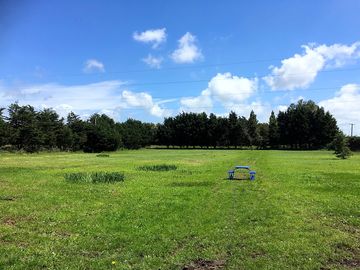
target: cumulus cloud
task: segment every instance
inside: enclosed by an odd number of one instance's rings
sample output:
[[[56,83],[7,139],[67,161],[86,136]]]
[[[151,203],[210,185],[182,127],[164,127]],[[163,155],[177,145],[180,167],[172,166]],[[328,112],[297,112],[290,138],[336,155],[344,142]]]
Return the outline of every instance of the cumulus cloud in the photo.
[[[103,63],[95,59],[90,59],[86,61],[84,65],[83,72],[87,73],[96,72],[105,72],[105,67]]]
[[[144,62],[152,68],[160,69],[161,68],[161,64],[163,60],[163,58],[161,57],[155,57],[150,54],[147,57],[142,59],[143,63]]]
[[[192,34],[188,32],[178,40],[178,47],[171,55],[172,60],[176,63],[192,63],[203,58],[202,52],[201,51],[198,47],[196,43],[196,36],[192,35]]]
[[[150,94],[143,92],[137,93],[130,91],[126,90],[124,91],[123,91],[121,95],[122,101],[120,105],[120,107],[126,108],[133,107],[138,108],[142,108],[149,112],[151,115],[159,117],[163,117],[169,115],[169,111],[165,109],[160,107],[159,104],[154,102],[152,97]]]
[[[240,117],[241,116],[249,117],[251,111],[254,111],[257,116],[257,119],[261,122],[268,122],[270,114],[272,110],[272,108],[270,104],[265,102],[265,103],[260,100],[255,100],[257,101],[247,102],[245,101],[241,103],[237,104],[229,104],[224,106],[227,112],[233,111],[237,113]]]
[[[180,111],[185,111],[185,112],[189,111],[194,112],[208,112],[212,109],[213,103],[211,96],[208,94],[206,90],[204,90],[200,96],[194,97],[186,97],[181,99],[180,101],[181,107],[180,106]]]
[[[319,102],[318,105],[323,107],[331,113],[337,119],[339,124],[359,123],[360,108],[359,104],[360,104],[360,84],[347,84],[342,87],[338,92],[336,92],[333,98],[327,99]]]
[[[155,102],[150,94],[143,92],[133,92],[125,89],[127,83],[117,80],[111,81],[104,81],[96,83],[79,85],[63,85],[55,83],[25,86],[16,87],[6,91],[0,86],[0,107],[9,105],[11,103],[17,101],[21,104],[29,104],[37,108],[53,108],[62,116],[66,116],[68,112],[72,111],[83,116],[91,114],[95,112],[111,112],[112,117],[116,116],[124,109],[129,109],[134,108],[141,109],[153,116],[160,117],[165,116],[170,112],[160,106],[164,101]]]
[[[360,42],[349,45],[335,44],[330,46],[324,45],[315,46],[315,44],[303,45],[302,47],[304,50],[302,54],[296,54],[292,57],[282,60],[280,67],[270,66],[271,74],[263,78],[268,85],[274,90],[290,90],[307,88],[315,79],[319,72],[325,68],[335,68],[342,67],[350,61],[360,58],[360,51],[359,53]]]
[[[213,105],[213,101],[219,101],[223,106],[228,107],[234,106],[237,104],[241,104],[254,94],[258,88],[258,82],[257,78],[251,79],[236,76],[229,73],[219,73],[210,80],[206,89],[202,91],[200,95],[196,97],[187,97],[180,100],[181,105],[184,110],[201,111],[208,111],[203,108],[211,109]]]
[[[133,39],[139,42],[152,44],[152,48],[154,49],[158,47],[158,46],[166,41],[167,36],[166,32],[166,28],[163,28],[159,29],[151,29],[140,33],[136,32],[133,33]]]

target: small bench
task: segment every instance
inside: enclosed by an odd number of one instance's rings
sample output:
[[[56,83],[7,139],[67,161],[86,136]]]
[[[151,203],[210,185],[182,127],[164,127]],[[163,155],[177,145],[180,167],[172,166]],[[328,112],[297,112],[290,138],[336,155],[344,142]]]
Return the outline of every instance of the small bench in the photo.
[[[229,180],[231,180],[235,177],[234,176],[235,171],[233,170],[229,170],[228,173],[229,176],[228,177]]]
[[[243,166],[239,165],[234,167],[236,168],[233,170],[229,170],[228,173],[228,178],[229,180],[233,180],[235,177],[235,170],[245,169],[249,171],[249,177],[251,181],[255,180],[255,177],[256,171],[250,171],[250,167],[248,166]]]
[[[250,178],[251,181],[255,180],[255,177],[256,171],[251,171],[249,172]]]

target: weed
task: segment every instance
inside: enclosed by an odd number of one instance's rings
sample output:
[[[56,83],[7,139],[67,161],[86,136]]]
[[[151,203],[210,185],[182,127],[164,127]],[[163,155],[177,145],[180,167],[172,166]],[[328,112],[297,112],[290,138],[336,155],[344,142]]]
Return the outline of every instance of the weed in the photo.
[[[100,172],[84,173],[81,172],[77,173],[69,173],[65,174],[65,180],[72,182],[79,183],[79,182],[88,183],[110,183],[124,181],[124,174],[119,172]]]
[[[138,167],[139,170],[148,171],[167,171],[176,170],[177,168],[177,166],[176,165],[160,164],[158,165],[147,165]]]

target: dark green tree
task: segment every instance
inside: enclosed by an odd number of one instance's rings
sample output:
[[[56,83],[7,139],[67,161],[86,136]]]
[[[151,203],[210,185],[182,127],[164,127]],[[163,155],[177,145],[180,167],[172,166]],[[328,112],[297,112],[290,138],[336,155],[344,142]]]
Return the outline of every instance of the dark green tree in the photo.
[[[71,139],[71,149],[72,151],[76,151],[83,150],[87,141],[87,133],[89,126],[87,123],[82,120],[79,116],[72,112],[70,112],[67,117],[67,127],[70,129],[72,138]]]
[[[8,126],[6,121],[5,120],[5,116],[4,118],[3,111],[6,109],[4,108],[0,108],[0,147],[7,144],[8,142]]]
[[[60,148],[58,139],[59,140],[63,134],[63,130],[65,127],[62,119],[60,119],[58,114],[52,109],[47,108],[37,113],[37,117],[38,127],[42,135],[42,142],[43,148],[50,149]]]
[[[278,122],[276,118],[275,114],[272,110],[269,120],[268,133],[268,139],[270,147],[275,148],[278,146],[279,142],[279,131]]]
[[[10,135],[9,139],[11,144],[17,147],[18,151],[22,149],[28,152],[36,152],[40,150],[43,143],[43,133],[40,131],[37,117],[37,113],[33,107],[29,105],[24,106],[20,106],[16,103],[9,105],[8,111],[9,115],[8,119]]]
[[[121,145],[121,138],[119,133],[116,127],[114,120],[104,114],[98,115],[100,114],[93,114],[88,121],[87,134],[87,140],[84,146],[84,151],[88,152],[116,151]]]
[[[333,142],[332,143],[333,146],[335,151],[334,153],[336,156],[337,157],[343,159],[347,159],[351,154],[350,148],[348,147],[348,143],[347,139],[343,133],[342,132],[338,132]]]
[[[257,117],[253,110],[252,110],[249,117],[247,124],[247,127],[250,140],[250,146],[255,145],[255,146],[259,146],[260,142],[260,137],[258,127],[258,122]]]

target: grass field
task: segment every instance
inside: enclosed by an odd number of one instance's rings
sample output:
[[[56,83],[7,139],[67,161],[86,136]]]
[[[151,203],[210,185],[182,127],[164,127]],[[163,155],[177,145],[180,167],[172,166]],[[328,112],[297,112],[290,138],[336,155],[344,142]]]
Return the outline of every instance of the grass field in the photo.
[[[98,157],[94,154],[73,153],[9,154],[0,154],[0,269],[338,269],[360,269],[360,155],[356,154],[348,160],[336,160],[331,152],[321,151],[296,152],[292,151],[159,150],[140,150],[109,153],[110,157]],[[65,173],[100,172],[123,172],[126,180],[116,183],[72,183],[64,179]],[[226,180],[227,170],[238,164],[249,165],[257,172],[255,181]],[[142,166],[151,166],[161,164],[176,165],[178,169],[165,171],[138,170]]]

